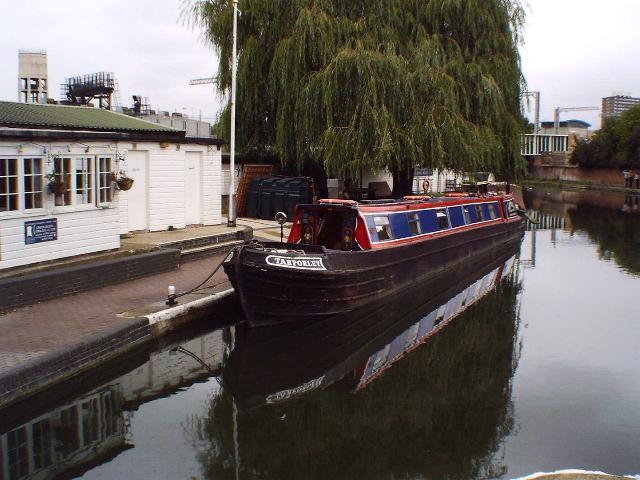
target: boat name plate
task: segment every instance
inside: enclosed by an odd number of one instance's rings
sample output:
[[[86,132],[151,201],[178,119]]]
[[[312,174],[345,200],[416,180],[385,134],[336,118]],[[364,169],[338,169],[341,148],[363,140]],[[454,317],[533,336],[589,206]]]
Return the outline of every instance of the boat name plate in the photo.
[[[322,271],[327,270],[323,262],[323,258],[317,257],[292,257],[273,255],[266,256],[266,263],[270,265],[285,268],[305,270],[309,270]]]
[[[285,400],[293,396],[298,395],[317,388],[321,385],[325,377],[325,374],[320,377],[312,380],[306,383],[294,388],[284,390],[271,394],[266,397],[266,403],[270,404]]]

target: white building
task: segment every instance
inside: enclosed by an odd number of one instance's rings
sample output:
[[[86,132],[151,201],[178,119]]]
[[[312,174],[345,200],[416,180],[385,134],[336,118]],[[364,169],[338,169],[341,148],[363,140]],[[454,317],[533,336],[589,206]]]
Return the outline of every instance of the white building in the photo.
[[[183,131],[154,124],[111,111],[81,107],[0,102],[0,270],[13,267],[77,255],[120,248],[120,235],[135,231],[158,231],[190,225],[212,225],[221,223],[221,141],[211,138],[186,137]],[[117,190],[113,175],[125,174],[134,179],[133,187],[127,192]],[[53,194],[48,186],[53,179],[64,181],[64,193]]]

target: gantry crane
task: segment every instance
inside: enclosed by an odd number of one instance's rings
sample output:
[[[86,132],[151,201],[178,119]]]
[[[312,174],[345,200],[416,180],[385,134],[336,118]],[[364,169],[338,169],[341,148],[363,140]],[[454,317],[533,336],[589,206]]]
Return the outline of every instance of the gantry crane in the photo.
[[[206,77],[208,78],[204,78],[194,79],[190,80],[189,85],[196,85],[211,84],[215,83],[215,78],[213,77]]]

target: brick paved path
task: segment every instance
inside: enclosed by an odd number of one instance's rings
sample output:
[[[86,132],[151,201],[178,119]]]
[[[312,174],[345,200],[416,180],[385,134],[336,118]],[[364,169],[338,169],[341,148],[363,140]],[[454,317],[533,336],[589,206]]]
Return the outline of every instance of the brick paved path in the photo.
[[[178,293],[194,287],[207,277],[225,255],[219,255],[185,263],[177,270],[61,298],[51,300],[16,310],[0,316],[0,372],[42,355],[77,343],[87,336],[96,334],[110,327],[129,324],[130,319],[117,317],[118,313],[134,309],[166,299],[168,285],[175,285]],[[227,282],[227,278],[221,267],[209,283],[220,283]]]

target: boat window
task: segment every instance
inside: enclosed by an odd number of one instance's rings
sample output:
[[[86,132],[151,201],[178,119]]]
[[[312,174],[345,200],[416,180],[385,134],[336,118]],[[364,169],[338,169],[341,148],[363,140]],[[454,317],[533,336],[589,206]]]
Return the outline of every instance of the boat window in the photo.
[[[497,202],[493,202],[488,205],[488,207],[489,215],[491,220],[501,217],[500,216]]]
[[[465,220],[463,214],[462,207],[458,206],[454,207],[449,207],[448,210],[450,220],[452,228],[460,227],[465,225]]]
[[[485,203],[481,205],[482,215],[483,220],[490,220],[494,218],[496,218],[491,214],[491,210],[490,205],[491,204]]]
[[[478,213],[478,209],[479,205],[467,205],[463,207],[465,219],[466,224],[471,224],[476,223],[480,220],[480,216]]]
[[[437,212],[436,213],[438,229],[441,230],[447,229],[450,227],[448,218],[445,209],[439,209],[435,211]]]
[[[419,215],[416,213],[409,213],[408,215],[407,213],[408,220],[409,232],[411,236],[418,235],[422,233],[420,224]]]
[[[480,204],[478,204],[474,206],[477,219],[477,221],[484,221],[488,219],[488,217]]]
[[[463,208],[462,206],[465,224],[469,224],[473,223],[473,222],[470,215],[470,207],[468,206],[464,206]]]
[[[386,241],[394,239],[392,232],[388,216],[374,216],[374,222],[375,228],[377,235],[379,241]]]

